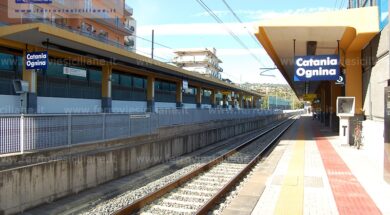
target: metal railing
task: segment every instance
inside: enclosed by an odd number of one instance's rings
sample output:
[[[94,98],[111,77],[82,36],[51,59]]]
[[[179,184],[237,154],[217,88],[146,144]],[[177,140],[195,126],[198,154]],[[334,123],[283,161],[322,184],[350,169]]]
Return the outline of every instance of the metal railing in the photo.
[[[58,28],[90,38],[110,45],[130,52],[134,52],[133,48],[114,40],[112,40],[108,38],[103,36],[99,36],[99,34],[80,28],[76,28],[68,25],[64,25],[60,23],[56,23],[55,21],[32,14],[28,14],[24,17],[24,22],[31,23],[42,23],[54,26]],[[125,26],[121,24],[118,28],[122,28],[125,29]],[[101,21],[104,21],[109,22],[111,21],[105,19],[101,19]]]
[[[102,113],[94,114],[71,114],[41,115],[0,115],[0,154],[13,153],[22,153],[26,151],[45,149],[55,147],[71,146],[77,144],[107,140],[124,138],[157,133],[158,128],[176,125],[185,125],[197,123],[202,123],[221,120],[244,119],[270,115],[287,115],[279,112],[264,110],[237,110],[215,109],[160,109],[155,113],[130,114],[126,113],[112,113],[106,114]]]

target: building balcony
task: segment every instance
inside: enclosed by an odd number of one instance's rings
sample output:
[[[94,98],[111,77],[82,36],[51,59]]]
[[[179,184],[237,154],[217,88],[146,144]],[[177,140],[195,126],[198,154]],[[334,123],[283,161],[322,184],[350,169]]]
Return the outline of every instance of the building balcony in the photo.
[[[214,68],[212,69],[218,72],[223,72],[223,69],[217,64],[207,59],[201,60],[192,60],[188,59],[174,58],[172,62],[180,67],[184,67],[189,66],[193,67],[194,66],[209,67]]]
[[[124,9],[125,11],[125,15],[128,16],[132,16],[133,14],[133,8],[132,8],[126,4],[125,4]]]
[[[128,35],[132,35],[135,31],[135,29],[133,26],[129,26],[122,23],[119,19],[109,18],[99,17],[101,18],[94,19],[94,21],[107,26],[114,30],[118,30],[122,31]]]
[[[65,30],[96,40],[112,46],[126,50],[130,52],[134,52],[135,48],[134,46],[129,46],[124,43],[121,43],[117,41],[109,39],[108,37],[93,29],[94,28],[90,29],[80,27],[65,25],[51,21],[47,19],[36,17],[29,16],[28,19],[24,20],[24,22],[28,22],[35,23],[42,23],[51,25],[61,29]]]

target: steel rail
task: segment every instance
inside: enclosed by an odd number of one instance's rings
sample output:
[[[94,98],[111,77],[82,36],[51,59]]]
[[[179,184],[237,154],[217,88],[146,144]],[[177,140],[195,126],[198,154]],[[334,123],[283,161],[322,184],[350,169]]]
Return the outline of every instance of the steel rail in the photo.
[[[280,137],[284,134],[295,121],[295,120],[291,123],[276,136],[273,140],[268,143],[266,147],[253,158],[244,168],[238,173],[216,194],[199,209],[196,213],[197,214],[207,214],[208,211],[212,210],[212,209],[219,201],[222,198],[234,188],[239,181],[246,176],[249,172],[257,163],[261,158],[264,153],[271,148],[272,145],[277,142]]]
[[[275,129],[289,121],[293,117],[290,117],[282,122],[268,129],[254,137],[246,141],[233,149],[222,155],[203,165],[181,177],[155,191],[148,194],[125,207],[119,210],[114,213],[116,215],[127,215],[136,213],[144,207],[168,193],[186,183],[190,180],[204,172],[208,171],[213,167],[225,160],[240,150],[258,139],[263,136],[271,132]],[[202,207],[200,212],[203,213],[203,210],[207,209],[224,195],[218,193],[209,200],[206,204],[207,207]],[[228,188],[233,186],[236,180],[232,179],[228,184],[223,187],[223,191],[229,190]],[[283,134],[280,134],[267,145],[267,149]],[[295,121],[295,120],[286,127],[282,133],[284,133]],[[253,166],[253,162],[258,156],[249,163]],[[243,169],[239,174],[241,176],[244,174]],[[246,167],[244,169],[252,169]],[[262,153],[266,150],[262,150],[261,154]],[[235,178],[238,176],[236,174]]]

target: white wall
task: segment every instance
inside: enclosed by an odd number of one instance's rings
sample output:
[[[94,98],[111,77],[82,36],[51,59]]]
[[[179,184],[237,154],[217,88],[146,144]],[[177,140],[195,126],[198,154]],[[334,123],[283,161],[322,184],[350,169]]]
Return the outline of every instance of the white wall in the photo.
[[[383,135],[384,129],[384,122],[382,121],[365,120],[362,124],[362,134],[363,138],[362,141],[364,149],[364,151],[372,162],[376,164],[375,165],[380,167],[380,169],[383,169],[384,149],[384,139]]]
[[[176,103],[159,102],[158,102],[155,102],[155,107],[156,111],[158,109],[176,109]]]
[[[202,104],[202,106],[200,107],[205,108],[211,108],[213,107],[209,104]]]
[[[120,112],[124,113],[129,112],[145,112],[147,108],[147,102],[145,101],[125,101],[113,100],[112,103],[112,112],[116,113],[120,113]]]
[[[363,56],[367,63],[363,64],[364,71],[363,76],[363,95],[364,97],[363,106],[367,120],[363,121],[362,128],[362,134],[363,138],[362,140],[364,152],[373,164],[380,169],[383,169],[384,152],[384,139],[383,135],[384,129],[384,89],[387,85],[387,80],[390,79],[389,64],[389,26],[387,25],[367,46],[363,51]]]
[[[365,111],[365,115],[369,118],[376,120],[383,121],[384,115],[384,89],[387,85],[387,80],[390,79],[389,60],[389,39],[388,30],[389,26],[387,26],[381,33],[377,35],[369,45],[364,49],[363,53],[368,56],[372,58],[374,62],[363,65],[367,72],[363,73],[363,90],[364,96],[363,107]]]
[[[83,99],[67,98],[45,97],[38,97],[37,102],[37,109],[38,113],[42,114],[63,113],[92,113],[101,112],[101,100],[91,99]]]
[[[196,104],[194,104],[184,103],[183,106],[183,108],[192,109],[196,109],[197,108]]]
[[[0,95],[0,114],[16,114],[20,113],[20,96],[6,95]]]

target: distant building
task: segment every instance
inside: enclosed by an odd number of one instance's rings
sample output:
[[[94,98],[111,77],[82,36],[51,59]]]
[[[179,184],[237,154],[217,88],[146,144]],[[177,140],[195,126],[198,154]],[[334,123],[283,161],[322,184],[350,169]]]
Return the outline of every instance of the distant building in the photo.
[[[221,79],[224,81],[231,84],[234,84],[233,81],[232,81],[229,79]]]
[[[224,70],[218,65],[223,62],[216,56],[216,50],[214,47],[212,50],[205,48],[207,49],[180,50],[175,52],[177,56],[173,59],[173,63],[179,67],[187,70],[196,72],[214,77],[222,80],[221,74]]]

